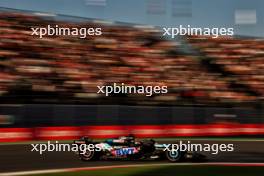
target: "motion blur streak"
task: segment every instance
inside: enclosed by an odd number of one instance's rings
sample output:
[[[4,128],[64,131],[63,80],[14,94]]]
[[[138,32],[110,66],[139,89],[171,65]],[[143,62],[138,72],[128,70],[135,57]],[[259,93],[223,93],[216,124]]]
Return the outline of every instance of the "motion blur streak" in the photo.
[[[77,168],[57,169],[50,169],[44,170],[28,171],[10,172],[4,173],[0,173],[0,176],[18,176],[22,175],[39,174],[57,173],[68,172],[86,171],[93,170],[111,169],[116,168],[127,168],[136,167],[155,166],[171,166],[176,165],[174,166],[181,165],[201,165],[205,166],[209,165],[214,166],[254,166],[263,167],[264,165],[264,163],[227,163],[221,162],[223,163],[169,163],[149,164],[136,164],[116,166],[106,166],[86,167]]]

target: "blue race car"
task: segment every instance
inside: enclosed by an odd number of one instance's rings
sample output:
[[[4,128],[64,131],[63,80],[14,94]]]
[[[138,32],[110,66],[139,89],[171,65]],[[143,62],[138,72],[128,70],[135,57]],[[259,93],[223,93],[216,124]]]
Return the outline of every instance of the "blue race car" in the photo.
[[[83,151],[79,150],[77,153],[81,160],[85,161],[98,160],[163,160],[167,160],[171,162],[178,162],[186,160],[199,161],[204,160],[205,156],[199,153],[194,152],[182,151],[170,150],[166,150],[166,144],[159,144],[152,139],[146,140],[136,141],[133,135],[127,136],[122,136],[118,138],[108,139],[103,142],[96,142],[87,137],[83,137],[80,139],[74,141],[74,144],[83,145],[91,145],[95,146],[93,150],[89,150]]]

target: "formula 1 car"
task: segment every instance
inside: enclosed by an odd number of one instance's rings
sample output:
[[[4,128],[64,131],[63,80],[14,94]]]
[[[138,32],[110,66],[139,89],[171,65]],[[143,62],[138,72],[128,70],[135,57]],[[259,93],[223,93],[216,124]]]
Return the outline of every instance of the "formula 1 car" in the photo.
[[[99,150],[87,150],[84,152],[79,151],[75,153],[78,154],[80,159],[84,161],[99,160],[158,160],[167,160],[171,162],[178,162],[186,160],[197,161],[201,161],[205,159],[205,156],[199,153],[194,152],[182,151],[169,150],[165,150],[167,144],[157,144],[153,139],[148,140],[144,140],[136,142],[134,136],[130,135],[131,136],[124,136],[117,138],[112,139],[108,139],[103,142],[95,142],[87,137],[83,137],[79,140],[75,140],[73,144],[81,145],[83,144],[87,145],[92,144],[96,146]]]

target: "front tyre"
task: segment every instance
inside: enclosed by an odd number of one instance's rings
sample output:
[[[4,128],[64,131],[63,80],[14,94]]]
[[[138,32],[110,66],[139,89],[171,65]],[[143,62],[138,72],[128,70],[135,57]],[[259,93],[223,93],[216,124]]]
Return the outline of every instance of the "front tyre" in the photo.
[[[165,155],[167,159],[171,162],[178,162],[182,160],[183,158],[183,153],[179,151],[173,150],[169,151],[166,151]]]

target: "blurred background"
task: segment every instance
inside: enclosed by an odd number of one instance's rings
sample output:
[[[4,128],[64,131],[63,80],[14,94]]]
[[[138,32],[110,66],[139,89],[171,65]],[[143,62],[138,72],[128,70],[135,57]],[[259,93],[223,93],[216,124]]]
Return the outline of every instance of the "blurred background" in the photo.
[[[96,134],[96,129],[105,131],[94,137],[116,136],[121,134],[134,133],[139,136],[174,136],[263,135],[264,58],[264,42],[263,38],[264,16],[262,9],[264,5],[263,1],[254,0],[250,2],[237,0],[229,1],[156,0],[137,1],[105,0],[89,0],[65,1],[53,0],[42,1],[24,0],[23,2],[15,0],[1,0],[0,5],[0,103],[0,121],[1,141],[35,140],[42,139],[42,130],[45,139],[54,139],[53,135],[45,131],[62,129],[61,135],[55,134],[56,139],[71,139],[85,134],[89,135]],[[183,36],[170,40],[162,35],[162,27],[176,27],[189,24],[195,27],[233,27],[236,35],[232,37],[220,37],[216,39],[203,36]],[[69,27],[101,27],[103,32],[102,36],[90,36],[84,39],[73,36],[46,36],[42,39],[31,35],[31,27],[46,27],[47,25]],[[106,97],[102,94],[97,94],[97,86],[110,85],[114,83],[124,83],[128,85],[136,85],[168,86],[168,93],[148,97],[138,94],[116,94]],[[148,131],[143,135],[142,128]],[[206,130],[202,134],[200,128]],[[126,125],[132,125],[131,129]]]
[[[23,171],[79,167],[99,167],[100,171],[99,175],[156,175],[175,175],[176,172],[185,175],[211,175],[219,173],[232,175],[235,171],[241,175],[259,175],[263,173],[264,143],[262,139],[264,132],[264,13],[264,1],[260,0],[137,0],[47,0],[43,1],[29,0],[0,0],[0,172],[15,172],[0,175],[34,174]],[[116,137],[133,133],[138,138],[154,138],[162,143],[175,143],[180,139],[198,140],[197,143],[233,143],[236,151],[207,156],[210,162],[239,162],[256,163],[249,172],[248,167],[202,166],[153,166],[147,169],[143,168],[136,174],[132,169],[122,170],[101,171],[102,166],[124,165],[129,162],[80,162],[73,153],[61,152],[48,153],[41,156],[37,153],[31,152],[30,143],[48,140],[64,140],[71,141],[85,135],[95,139]],[[179,36],[172,40],[163,36],[162,27],[178,27],[179,25],[206,28],[234,28],[235,35],[231,37],[221,37],[214,39],[207,36]],[[74,36],[46,36],[42,39],[31,35],[31,28],[47,27],[47,25],[69,27],[101,27],[103,34],[99,36],[89,36],[84,39]],[[97,86],[113,85],[113,83],[123,83],[127,85],[168,86],[168,94],[156,94],[150,97],[140,94],[112,94],[108,97],[97,93]],[[77,175],[88,175],[85,171]],[[90,170],[91,175],[97,175]],[[253,166],[249,164],[241,166]]]

